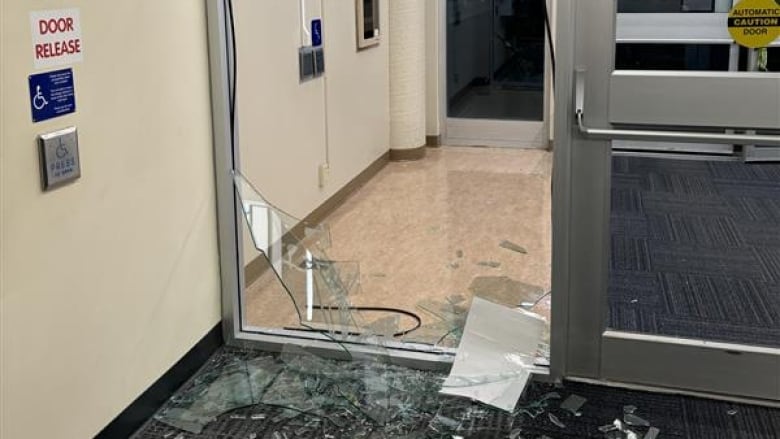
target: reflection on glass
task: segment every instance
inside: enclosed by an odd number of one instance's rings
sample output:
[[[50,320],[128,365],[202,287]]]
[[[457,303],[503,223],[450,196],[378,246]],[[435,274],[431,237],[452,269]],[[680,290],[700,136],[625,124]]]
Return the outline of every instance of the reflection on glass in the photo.
[[[772,47],[770,48],[764,49],[763,59],[763,63],[759,62],[759,70],[769,72],[780,72],[780,47]],[[759,59],[761,62],[761,55]]]
[[[275,284],[283,289],[292,303],[297,317],[293,322],[311,331],[343,335],[359,332],[363,325],[358,314],[352,312],[350,297],[359,291],[359,268],[356,262],[338,262],[329,260],[324,250],[330,242],[328,229],[321,227],[312,228],[270,204],[242,175],[236,173],[235,182],[244,215],[255,247],[262,255],[256,262],[259,280],[269,284]]]
[[[449,0],[447,4],[447,67],[448,117],[465,118],[542,121],[543,117],[545,42],[544,0]]]
[[[731,6],[731,0],[618,0],[618,12],[623,13],[668,13],[691,12],[727,12]]]
[[[729,71],[730,49],[729,45],[705,44],[618,44],[616,52],[616,69],[623,70],[677,70],[700,71]]]

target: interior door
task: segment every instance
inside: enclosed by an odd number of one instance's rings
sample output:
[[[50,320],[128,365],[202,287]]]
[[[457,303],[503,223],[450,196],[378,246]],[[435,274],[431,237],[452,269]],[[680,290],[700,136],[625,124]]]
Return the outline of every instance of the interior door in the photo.
[[[552,362],[554,375],[780,402],[780,240],[775,239],[780,222],[780,167],[777,163],[751,164],[737,159],[628,157],[613,153],[612,141],[691,144],[780,146],[780,74],[769,72],[655,70],[616,70],[617,0],[560,0],[558,12],[558,60],[555,147]]]
[[[549,131],[547,121],[549,94],[545,17],[545,0],[447,0],[443,11],[445,56],[443,108],[446,113],[444,120],[444,142],[451,145],[479,145],[509,147],[546,148],[549,143]]]

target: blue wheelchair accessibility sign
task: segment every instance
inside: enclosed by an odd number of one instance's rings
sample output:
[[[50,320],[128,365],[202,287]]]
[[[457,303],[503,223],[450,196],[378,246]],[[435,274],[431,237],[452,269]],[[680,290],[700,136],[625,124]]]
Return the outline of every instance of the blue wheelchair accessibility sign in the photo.
[[[75,97],[75,89],[72,69],[64,69],[29,76],[29,84],[30,100],[33,122],[40,122],[67,114],[74,113],[76,108]]]

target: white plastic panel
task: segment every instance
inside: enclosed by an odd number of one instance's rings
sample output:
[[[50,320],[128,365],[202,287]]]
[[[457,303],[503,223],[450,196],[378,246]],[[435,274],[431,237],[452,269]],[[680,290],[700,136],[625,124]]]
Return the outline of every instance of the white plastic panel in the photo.
[[[728,13],[619,13],[617,17],[616,43],[647,43],[670,44],[730,44],[734,42],[728,31],[727,23]],[[776,40],[771,46],[780,47],[780,40]]]
[[[614,71],[610,79],[609,116],[610,122],[618,124],[734,128],[763,128],[772,129],[780,126],[780,74],[743,72],[681,72],[659,71]]]
[[[716,43],[731,44],[733,40],[728,31],[726,23],[728,14],[723,13],[622,13],[617,15],[617,34],[616,38],[618,43],[707,43],[712,44]]]

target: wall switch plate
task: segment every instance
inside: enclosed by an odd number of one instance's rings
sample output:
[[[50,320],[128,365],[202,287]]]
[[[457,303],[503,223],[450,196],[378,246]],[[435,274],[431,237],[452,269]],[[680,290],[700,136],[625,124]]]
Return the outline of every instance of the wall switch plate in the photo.
[[[325,72],[325,66],[324,51],[323,47],[315,47],[313,52],[314,56],[315,72],[315,76],[322,76]]]
[[[315,66],[314,49],[310,47],[303,47],[299,49],[300,77],[300,81],[302,82],[306,81],[315,77]]]
[[[319,167],[318,177],[319,181],[319,187],[324,188],[327,184],[330,177],[330,171],[329,164],[321,164]]]
[[[41,171],[43,190],[47,191],[75,180],[81,176],[77,129],[73,127],[38,136],[39,146]]]

